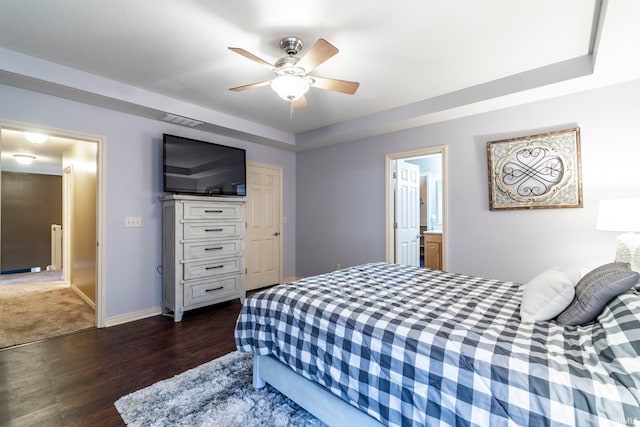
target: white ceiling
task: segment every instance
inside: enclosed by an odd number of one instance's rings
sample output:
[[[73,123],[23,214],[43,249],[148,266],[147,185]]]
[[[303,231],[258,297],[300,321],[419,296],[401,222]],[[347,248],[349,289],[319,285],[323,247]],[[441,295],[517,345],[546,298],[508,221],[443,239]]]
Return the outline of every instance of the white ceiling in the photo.
[[[35,144],[27,140],[23,132],[10,129],[2,129],[1,149],[2,148],[0,155],[2,171],[25,173],[23,172],[53,175],[62,175],[63,167],[62,154],[74,144],[81,143],[88,144],[91,142],[70,139],[52,135],[48,136],[47,140],[40,144]],[[26,165],[19,164],[13,157],[14,154],[26,154],[36,157],[32,164]]]
[[[295,150],[382,133],[640,77],[638,50],[640,43],[640,3],[635,0],[504,0],[383,0],[233,1],[183,0],[179,1],[131,0],[9,0],[0,2],[0,82],[158,119],[166,112],[203,121],[201,129]],[[311,75],[358,81],[361,88],[353,96],[312,88],[307,95],[308,106],[289,115],[289,106],[267,86],[236,93],[227,88],[273,78],[271,71],[227,49],[238,46],[271,63],[283,55],[278,46],[279,39],[288,35],[300,36],[308,48],[320,37],[340,48],[339,53],[312,71]]]

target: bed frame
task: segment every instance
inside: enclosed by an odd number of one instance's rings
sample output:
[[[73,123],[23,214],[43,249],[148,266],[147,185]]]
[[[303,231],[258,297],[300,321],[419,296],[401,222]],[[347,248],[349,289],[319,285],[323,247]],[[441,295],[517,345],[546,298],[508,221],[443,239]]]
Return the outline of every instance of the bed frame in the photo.
[[[329,426],[334,427],[383,427],[381,423],[372,417],[334,395],[319,385],[303,377],[272,356],[262,356],[254,354],[253,375],[253,387],[262,388],[268,383]]]

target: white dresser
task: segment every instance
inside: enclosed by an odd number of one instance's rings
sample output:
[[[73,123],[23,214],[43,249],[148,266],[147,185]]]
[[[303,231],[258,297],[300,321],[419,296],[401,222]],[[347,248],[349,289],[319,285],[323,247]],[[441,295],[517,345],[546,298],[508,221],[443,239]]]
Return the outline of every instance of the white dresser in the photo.
[[[244,302],[245,297],[244,284],[245,271],[244,248],[245,224],[245,199],[236,197],[221,198],[175,195],[163,197],[163,313],[173,315],[175,323],[181,321],[184,312],[193,309],[237,298]]]

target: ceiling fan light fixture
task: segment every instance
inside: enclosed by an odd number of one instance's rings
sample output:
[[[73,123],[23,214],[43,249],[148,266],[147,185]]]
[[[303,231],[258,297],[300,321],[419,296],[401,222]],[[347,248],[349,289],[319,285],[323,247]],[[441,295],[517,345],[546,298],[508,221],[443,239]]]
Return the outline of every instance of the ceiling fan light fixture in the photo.
[[[36,144],[40,144],[45,142],[48,139],[48,135],[40,133],[28,132],[23,132],[25,138],[32,143]]]
[[[307,101],[304,95],[311,86],[321,89],[353,95],[360,85],[356,82],[322,77],[312,77],[308,74],[340,51],[325,39],[320,38],[314,44],[301,58],[296,56],[304,44],[298,37],[290,36],[282,39],[280,45],[286,55],[272,64],[241,48],[228,47],[234,52],[256,63],[269,68],[277,76],[272,80],[267,80],[230,88],[230,91],[239,92],[268,85],[284,100],[290,103],[292,112],[294,108],[303,108],[307,106]]]
[[[13,154],[13,156],[18,163],[24,165],[30,165],[36,158],[35,156],[27,154]]]
[[[285,75],[274,78],[271,82],[272,89],[283,99],[290,102],[298,100],[309,90],[310,84],[304,77],[292,75]]]

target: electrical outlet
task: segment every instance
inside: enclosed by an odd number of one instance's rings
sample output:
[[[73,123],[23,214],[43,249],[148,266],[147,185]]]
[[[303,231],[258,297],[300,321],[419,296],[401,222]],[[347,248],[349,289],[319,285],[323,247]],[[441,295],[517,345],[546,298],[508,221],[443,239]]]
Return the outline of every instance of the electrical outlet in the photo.
[[[141,217],[125,217],[125,227],[141,227]]]
[[[342,269],[341,268],[341,264],[336,264],[336,270]]]

